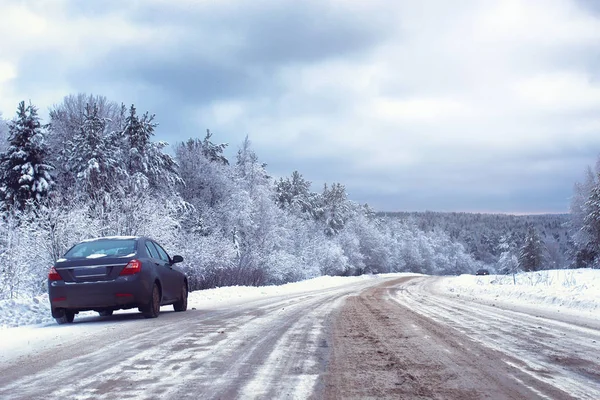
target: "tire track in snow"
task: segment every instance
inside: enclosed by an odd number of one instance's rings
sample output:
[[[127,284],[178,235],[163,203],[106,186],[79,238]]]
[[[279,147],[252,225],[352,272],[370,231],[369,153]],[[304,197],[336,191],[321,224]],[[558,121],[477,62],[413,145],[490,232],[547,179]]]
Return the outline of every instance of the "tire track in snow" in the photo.
[[[306,398],[313,390],[324,367],[323,331],[327,317],[343,297],[381,281],[381,279],[363,281],[339,287],[304,293],[266,298],[215,310],[191,311],[185,313],[163,312],[158,319],[145,320],[137,314],[120,314],[104,319],[95,318],[78,320],[64,331],[70,339],[63,343],[53,343],[39,353],[18,358],[0,367],[0,399],[97,399],[216,398]],[[84,327],[88,328],[80,338],[71,334]]]
[[[394,300],[420,314],[449,326],[482,345],[504,354],[503,362],[519,369],[530,376],[582,399],[600,399],[600,353],[598,345],[600,341],[600,330],[590,327],[574,325],[571,317],[564,316],[569,322],[532,315],[524,311],[516,311],[463,300],[458,297],[438,292],[436,288],[437,277],[425,279],[414,279],[401,290],[390,290],[390,295]]]

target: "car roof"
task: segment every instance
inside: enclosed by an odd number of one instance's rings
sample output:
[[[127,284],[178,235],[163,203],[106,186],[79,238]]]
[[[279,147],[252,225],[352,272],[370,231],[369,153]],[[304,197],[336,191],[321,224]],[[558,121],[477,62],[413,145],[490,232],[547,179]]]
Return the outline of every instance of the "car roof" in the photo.
[[[104,237],[99,237],[87,239],[82,240],[81,243],[86,242],[90,242],[102,240],[136,240],[142,238],[139,236],[106,236]]]

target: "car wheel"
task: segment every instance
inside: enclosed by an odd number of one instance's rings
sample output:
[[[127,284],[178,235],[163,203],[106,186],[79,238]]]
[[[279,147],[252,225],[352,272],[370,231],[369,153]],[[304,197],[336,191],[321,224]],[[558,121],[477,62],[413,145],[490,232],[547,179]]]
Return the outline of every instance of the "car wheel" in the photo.
[[[98,311],[99,315],[103,317],[111,316],[113,314],[113,310],[101,310],[103,311]]]
[[[74,319],[75,314],[73,311],[65,310],[62,316],[54,318],[59,325],[70,323],[72,323]]]
[[[151,298],[149,304],[145,307],[143,313],[146,318],[157,318],[160,311],[160,293],[158,285],[154,284]]]
[[[181,290],[181,297],[178,301],[173,304],[173,307],[176,312],[179,312],[186,311],[187,307],[188,294],[186,285],[184,283]]]

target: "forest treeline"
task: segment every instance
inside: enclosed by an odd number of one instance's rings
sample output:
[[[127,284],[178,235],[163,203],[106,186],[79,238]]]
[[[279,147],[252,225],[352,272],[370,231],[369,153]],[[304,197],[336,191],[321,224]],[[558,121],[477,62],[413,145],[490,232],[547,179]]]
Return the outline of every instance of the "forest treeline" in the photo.
[[[413,220],[421,230],[427,232],[436,229],[441,229],[447,233],[453,241],[459,241],[475,259],[489,265],[495,265],[498,270],[515,267],[515,265],[498,265],[504,253],[504,262],[509,258],[514,259],[517,267],[525,243],[528,238],[538,241],[539,245],[538,250],[541,254],[543,265],[536,269],[565,268],[574,267],[572,257],[575,252],[575,244],[571,235],[570,214],[515,215],[505,214],[490,214],[455,212],[431,212],[392,212],[378,213],[378,215],[405,220]]]
[[[284,283],[318,276],[410,271],[431,274],[471,273],[484,266],[508,271],[548,268],[548,237],[557,233],[563,244],[563,233],[554,228],[541,232],[539,224],[527,223],[513,236],[509,227],[505,234],[484,235],[468,229],[468,217],[458,214],[453,223],[425,219],[418,215],[388,216],[375,213],[369,206],[350,201],[342,183],[330,183],[316,192],[300,172],[294,171],[287,177],[273,178],[246,138],[240,143],[235,157],[229,160],[224,154],[229,144],[217,142],[209,130],[175,145],[167,152],[168,143],[154,139],[158,126],[155,116],[96,95],[77,94],[65,97],[61,103],[50,106],[49,121],[41,121],[34,104],[21,102],[11,120],[0,119],[0,299],[36,295],[44,292],[47,270],[71,245],[85,238],[114,235],[143,235],[152,237],[164,245],[171,254],[181,254],[193,289],[232,285],[256,285]],[[485,235],[487,249],[479,248]],[[561,266],[570,265],[565,254]],[[559,217],[553,223],[564,226]],[[461,226],[459,233],[451,226]]]

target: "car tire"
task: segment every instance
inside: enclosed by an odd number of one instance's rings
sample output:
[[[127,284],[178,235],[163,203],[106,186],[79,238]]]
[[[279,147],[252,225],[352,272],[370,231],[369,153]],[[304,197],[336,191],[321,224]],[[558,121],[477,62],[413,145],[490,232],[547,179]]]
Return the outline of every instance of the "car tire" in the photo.
[[[62,316],[54,318],[59,325],[67,324],[68,323],[72,323],[74,320],[75,313],[73,311],[65,310]]]
[[[184,283],[181,290],[181,297],[178,301],[173,304],[173,307],[176,312],[182,312],[187,310],[188,297],[188,293],[186,284]]]
[[[160,311],[160,292],[157,284],[155,283],[153,287],[152,294],[149,302],[143,309],[143,313],[146,318],[157,318]]]
[[[103,317],[111,316],[113,314],[113,310],[101,310],[103,311],[98,311],[99,315]]]

